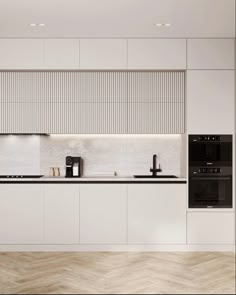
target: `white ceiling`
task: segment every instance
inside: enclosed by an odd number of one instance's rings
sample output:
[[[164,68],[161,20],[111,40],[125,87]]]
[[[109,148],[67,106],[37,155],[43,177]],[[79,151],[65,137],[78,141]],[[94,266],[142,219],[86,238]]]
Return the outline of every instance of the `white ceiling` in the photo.
[[[61,37],[65,38],[78,37],[84,38],[121,37],[234,37],[235,31],[235,23],[234,19],[235,11],[235,0],[0,0],[0,37],[47,37],[52,38]],[[32,28],[28,25],[31,23],[46,23],[45,27]],[[172,27],[155,27],[153,23],[171,23]]]

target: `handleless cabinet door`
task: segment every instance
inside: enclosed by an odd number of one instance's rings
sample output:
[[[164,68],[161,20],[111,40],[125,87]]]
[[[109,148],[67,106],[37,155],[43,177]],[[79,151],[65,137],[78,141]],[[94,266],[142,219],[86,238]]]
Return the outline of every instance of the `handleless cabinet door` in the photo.
[[[188,213],[188,221],[187,225],[188,229],[187,232],[188,240],[188,244],[193,245],[233,245],[235,242],[235,213],[218,212],[220,213],[214,212],[195,212],[193,213]]]
[[[45,244],[79,244],[79,186],[75,184],[44,184],[45,206]]]
[[[28,134],[37,133],[37,130],[40,129],[40,125],[37,124],[39,107],[37,104],[26,102],[12,102],[8,103],[4,102],[1,105],[1,118],[2,122],[1,127],[1,133],[17,133],[22,134],[20,133]]]
[[[122,39],[80,39],[80,69],[89,70],[87,69],[96,70],[123,69],[127,69],[127,41]]]
[[[7,184],[3,185],[0,185],[0,244],[43,244],[44,239],[44,199],[41,185],[33,184]]]
[[[131,39],[128,42],[128,69],[150,70],[181,69],[186,69],[186,39]]]
[[[23,70],[42,69],[44,64],[44,39],[0,39],[0,70],[15,70],[19,69]]]
[[[188,71],[187,78],[187,123],[188,133],[205,134],[229,134],[234,133],[235,127],[234,123],[235,109],[235,76],[234,71],[228,70],[220,70],[222,71],[213,70],[205,71],[200,70],[196,71]]]
[[[128,133],[147,134],[179,134],[185,132],[185,71],[133,71],[128,73]]]
[[[127,186],[122,184],[86,184],[80,186],[80,244],[118,244],[127,244]]]
[[[189,39],[188,42],[188,69],[230,69],[235,69],[235,39]]]
[[[77,39],[45,39],[44,42],[45,59],[44,68],[47,69],[55,69],[68,70],[79,69],[79,40]]]
[[[130,184],[128,187],[128,243],[133,245],[156,244],[186,244],[186,184]]]

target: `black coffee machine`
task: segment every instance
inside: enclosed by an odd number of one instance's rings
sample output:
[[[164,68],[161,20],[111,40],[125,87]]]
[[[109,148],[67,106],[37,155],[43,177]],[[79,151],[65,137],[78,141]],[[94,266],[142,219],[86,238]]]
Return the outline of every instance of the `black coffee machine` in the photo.
[[[82,158],[80,157],[75,157],[67,156],[66,159],[66,177],[81,177],[82,173]]]

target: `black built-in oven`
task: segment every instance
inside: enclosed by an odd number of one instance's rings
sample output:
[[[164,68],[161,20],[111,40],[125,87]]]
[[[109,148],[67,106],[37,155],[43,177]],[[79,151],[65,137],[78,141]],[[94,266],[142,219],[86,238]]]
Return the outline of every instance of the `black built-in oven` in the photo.
[[[232,183],[232,135],[190,135],[189,138],[189,208],[232,208],[232,197],[233,193],[232,188],[233,184]]]

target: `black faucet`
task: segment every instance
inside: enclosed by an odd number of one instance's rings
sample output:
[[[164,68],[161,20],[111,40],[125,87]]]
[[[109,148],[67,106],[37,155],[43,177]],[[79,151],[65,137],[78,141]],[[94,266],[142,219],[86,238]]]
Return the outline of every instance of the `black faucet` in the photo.
[[[158,172],[162,172],[162,170],[160,166],[160,165],[159,163],[159,168],[157,168],[157,164],[156,159],[157,161],[157,155],[155,155],[157,154],[153,155],[153,168],[150,168],[150,172],[152,172],[152,176],[154,177],[158,175],[157,174]]]

